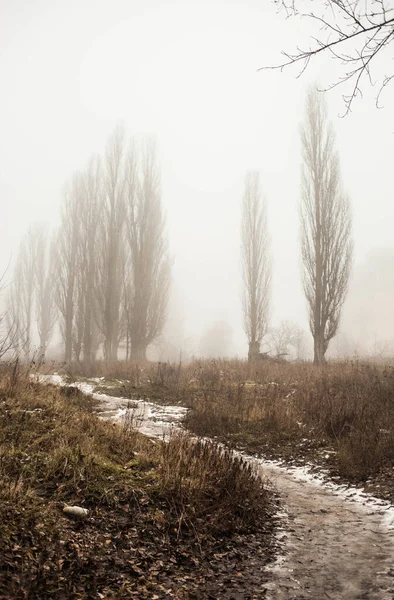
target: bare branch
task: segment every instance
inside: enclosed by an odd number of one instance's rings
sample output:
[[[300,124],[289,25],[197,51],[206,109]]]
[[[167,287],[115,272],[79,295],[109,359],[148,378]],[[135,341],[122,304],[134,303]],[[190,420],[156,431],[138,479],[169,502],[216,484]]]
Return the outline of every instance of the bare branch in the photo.
[[[343,94],[346,114],[350,111],[355,98],[360,95],[365,77],[374,86],[371,69],[379,55],[390,45],[394,38],[394,7],[388,8],[384,2],[360,2],[360,0],[318,0],[313,2],[274,0],[279,9],[283,9],[287,17],[306,18],[319,26],[320,36],[312,36],[313,42],[309,48],[297,48],[295,52],[282,51],[285,60],[274,66],[265,66],[260,69],[271,69],[283,71],[288,66],[300,63],[302,67],[297,77],[303,74],[311,59],[317,57],[321,54],[330,53],[340,65],[340,71],[337,80],[325,85],[324,91],[351,82],[350,94]],[[378,107],[381,94],[394,77],[390,75],[378,79],[378,91],[375,101]],[[311,10],[299,9],[300,4],[310,4]]]

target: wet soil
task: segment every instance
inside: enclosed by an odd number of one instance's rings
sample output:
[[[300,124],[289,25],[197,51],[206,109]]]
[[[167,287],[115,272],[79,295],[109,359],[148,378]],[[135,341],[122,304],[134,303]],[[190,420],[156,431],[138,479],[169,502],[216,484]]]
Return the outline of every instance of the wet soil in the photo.
[[[351,497],[345,499],[315,482],[300,481],[280,467],[263,465],[261,469],[265,476],[269,476],[276,487],[286,516],[282,538],[284,557],[272,569],[272,579],[267,588],[269,592],[267,597],[277,600],[331,598],[346,600],[361,599],[371,599],[388,600],[394,598],[394,531],[388,527],[393,517],[392,511],[385,503],[366,506]]]

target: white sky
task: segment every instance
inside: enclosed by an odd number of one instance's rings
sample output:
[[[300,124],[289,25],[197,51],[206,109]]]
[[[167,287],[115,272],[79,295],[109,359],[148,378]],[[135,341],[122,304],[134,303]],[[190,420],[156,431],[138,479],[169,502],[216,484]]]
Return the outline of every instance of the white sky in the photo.
[[[64,183],[76,169],[83,168],[92,152],[101,152],[115,123],[124,121],[130,134],[155,133],[159,142],[162,166],[163,203],[166,209],[178,300],[186,332],[197,338],[217,320],[225,320],[234,328],[234,352],[247,351],[242,329],[240,296],[239,219],[245,170],[259,168],[267,198],[274,267],[272,320],[291,319],[306,327],[306,312],[300,284],[297,207],[299,199],[299,127],[303,117],[305,90],[312,80],[328,83],[337,75],[333,61],[321,60],[297,80],[294,71],[278,72],[256,71],[260,66],[277,63],[282,49],[290,50],[306,39],[307,26],[277,15],[269,0],[33,0],[0,0],[0,200],[1,204],[0,267],[5,266],[29,223],[36,221],[56,222]],[[394,84],[384,98],[385,110],[376,110],[373,99],[375,91],[366,87],[364,100],[356,102],[352,115],[342,120],[337,116],[343,109],[340,88],[328,95],[330,114],[336,125],[344,182],[353,202],[356,263],[360,263],[372,248],[393,246],[394,206],[394,145]],[[383,68],[394,69],[393,60],[386,57]]]

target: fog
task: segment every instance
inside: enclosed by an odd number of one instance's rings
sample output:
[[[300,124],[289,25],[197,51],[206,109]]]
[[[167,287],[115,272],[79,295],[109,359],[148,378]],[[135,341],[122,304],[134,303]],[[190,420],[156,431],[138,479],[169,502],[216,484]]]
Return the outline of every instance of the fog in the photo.
[[[176,352],[212,354],[209,337],[213,329],[224,331],[225,343],[221,354],[247,356],[247,341],[242,324],[240,257],[240,217],[245,171],[258,169],[267,204],[273,268],[270,322],[274,327],[289,319],[308,331],[307,311],[301,284],[298,214],[300,194],[300,125],[304,116],[306,90],[314,81],[326,86],[337,78],[337,64],[328,58],[316,59],[298,79],[299,67],[280,72],[257,69],[280,62],[281,51],[301,44],[311,33],[310,26],[277,14],[273,3],[255,0],[200,1],[100,0],[58,1],[0,0],[0,125],[1,271],[14,260],[21,237],[31,223],[44,221],[57,227],[65,183],[75,171],[85,167],[92,153],[102,153],[109,135],[118,123],[123,123],[129,135],[155,134],[159,148],[162,199],[167,218],[172,268],[172,288],[165,334]],[[332,344],[332,354],[389,354],[394,351],[394,317],[391,309],[394,293],[394,187],[392,169],[394,152],[393,85],[384,93],[381,110],[375,107],[376,88],[365,83],[363,99],[357,98],[351,113],[345,119],[341,86],[327,93],[328,110],[335,127],[343,182],[351,198],[353,217],[354,267],[339,334]],[[379,67],[382,72],[392,70],[392,60],[383,56]]]

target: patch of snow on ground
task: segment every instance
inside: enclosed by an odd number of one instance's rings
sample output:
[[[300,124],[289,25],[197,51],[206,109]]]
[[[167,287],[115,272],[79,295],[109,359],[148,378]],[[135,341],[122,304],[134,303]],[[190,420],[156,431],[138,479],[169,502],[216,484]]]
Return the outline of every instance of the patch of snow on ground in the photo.
[[[372,510],[374,514],[382,515],[385,527],[390,530],[394,530],[394,506],[382,499],[377,498],[367,493],[362,489],[346,484],[338,484],[328,479],[328,471],[322,468],[318,474],[310,472],[314,466],[309,464],[301,467],[288,466],[283,463],[284,462],[253,457],[240,453],[248,461],[252,459],[254,464],[259,464],[263,470],[269,469],[271,475],[286,473],[294,480],[307,483],[328,490],[333,494],[347,501],[359,503],[367,509]]]
[[[121,421],[126,418],[131,413],[133,424],[141,433],[150,437],[162,438],[170,434],[173,429],[179,426],[189,409],[179,406],[171,406],[160,405],[142,400],[130,400],[126,398],[111,396],[107,394],[93,391],[95,387],[92,383],[83,381],[70,383],[67,383],[64,377],[56,374],[52,375],[39,375],[38,380],[43,383],[77,388],[83,393],[98,401],[98,413],[101,418],[113,421]]]

